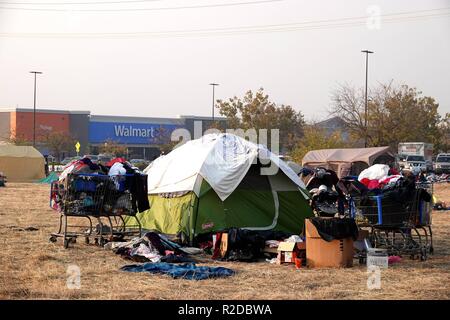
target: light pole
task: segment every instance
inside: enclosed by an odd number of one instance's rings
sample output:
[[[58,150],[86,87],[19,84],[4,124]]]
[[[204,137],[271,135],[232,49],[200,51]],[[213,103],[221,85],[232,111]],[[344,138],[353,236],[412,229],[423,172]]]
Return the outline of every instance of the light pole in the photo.
[[[38,74],[42,74],[42,72],[36,71],[31,71],[29,72],[34,74],[34,98],[33,117],[33,147],[37,146],[36,145],[36,75]]]
[[[210,86],[211,84],[213,90],[212,91],[212,120],[214,123],[214,115],[215,99],[215,87],[219,85],[220,84],[214,83],[210,83]]]
[[[365,136],[365,147],[367,147],[368,133],[368,58],[369,54],[375,53],[374,52],[367,50],[360,51],[366,54],[366,72],[365,91]]]

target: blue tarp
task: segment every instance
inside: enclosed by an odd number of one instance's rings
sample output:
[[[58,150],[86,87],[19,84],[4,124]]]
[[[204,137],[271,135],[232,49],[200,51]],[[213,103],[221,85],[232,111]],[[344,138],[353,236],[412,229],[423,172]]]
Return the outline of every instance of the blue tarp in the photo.
[[[168,263],[146,263],[141,265],[128,265],[121,268],[121,270],[129,272],[145,272],[165,274],[169,275],[175,279],[180,278],[191,280],[201,280],[218,277],[225,277],[234,275],[236,273],[232,270],[227,268],[221,267],[217,267],[197,266],[193,263],[180,264],[176,265]]]

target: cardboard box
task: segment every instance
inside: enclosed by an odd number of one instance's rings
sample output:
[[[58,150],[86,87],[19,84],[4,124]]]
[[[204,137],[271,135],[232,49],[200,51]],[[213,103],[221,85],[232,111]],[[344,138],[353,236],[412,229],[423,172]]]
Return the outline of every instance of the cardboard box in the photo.
[[[295,263],[296,252],[295,251],[296,243],[292,242],[280,242],[278,249],[278,262],[279,264],[286,263]]]
[[[321,267],[351,267],[353,264],[353,239],[349,238],[340,240],[335,240],[328,242],[321,238],[315,226],[311,223],[309,219],[305,219],[306,247],[307,266],[312,268]]]
[[[228,249],[228,233],[222,233],[220,241],[220,255],[223,259],[225,257]]]
[[[280,243],[277,250],[278,254],[277,258],[279,264],[288,263],[295,263],[295,258],[300,257],[301,255],[301,251],[306,249],[305,243],[303,242],[280,242]]]

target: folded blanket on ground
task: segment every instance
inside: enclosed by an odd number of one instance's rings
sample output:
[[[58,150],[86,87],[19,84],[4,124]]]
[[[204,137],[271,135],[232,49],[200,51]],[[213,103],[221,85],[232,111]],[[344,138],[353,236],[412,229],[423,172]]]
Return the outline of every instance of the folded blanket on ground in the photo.
[[[155,273],[166,274],[170,276],[175,279],[180,278],[191,280],[202,280],[211,278],[232,276],[235,272],[230,269],[222,267],[217,267],[197,266],[193,263],[190,263],[175,265],[167,263],[147,263],[140,265],[128,265],[121,268],[121,270],[129,272],[146,272]]]

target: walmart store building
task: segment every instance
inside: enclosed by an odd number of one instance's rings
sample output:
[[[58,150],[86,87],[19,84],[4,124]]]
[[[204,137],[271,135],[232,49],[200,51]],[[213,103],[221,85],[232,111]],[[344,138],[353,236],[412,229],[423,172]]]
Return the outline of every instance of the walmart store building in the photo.
[[[161,154],[161,147],[171,143],[171,135],[174,130],[184,127],[194,138],[194,129],[195,123],[202,128],[202,133],[212,125],[212,118],[195,116],[181,116],[174,118],[161,118],[93,115],[88,111],[76,111],[58,110],[36,109],[36,134],[37,148],[44,154],[51,154],[42,141],[44,137],[53,132],[64,132],[80,142],[80,156],[89,152],[95,154],[99,153],[100,147],[110,142],[114,142],[127,147],[129,158],[140,158],[152,160]],[[22,140],[33,141],[33,108],[0,108],[0,140]],[[76,154],[74,147],[73,150],[68,150],[64,156],[71,156]],[[225,126],[226,118],[214,118]]]

